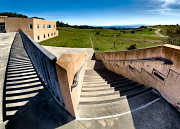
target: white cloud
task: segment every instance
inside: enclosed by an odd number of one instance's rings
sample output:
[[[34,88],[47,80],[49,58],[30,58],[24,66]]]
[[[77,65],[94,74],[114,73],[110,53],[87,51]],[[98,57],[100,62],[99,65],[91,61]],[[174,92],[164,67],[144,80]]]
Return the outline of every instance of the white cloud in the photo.
[[[180,0],[158,0],[162,3],[162,7],[166,7],[170,5],[180,5]]]
[[[180,16],[180,0],[153,0],[154,4],[154,5],[153,9],[147,11],[150,13],[153,14],[167,15],[172,16]]]

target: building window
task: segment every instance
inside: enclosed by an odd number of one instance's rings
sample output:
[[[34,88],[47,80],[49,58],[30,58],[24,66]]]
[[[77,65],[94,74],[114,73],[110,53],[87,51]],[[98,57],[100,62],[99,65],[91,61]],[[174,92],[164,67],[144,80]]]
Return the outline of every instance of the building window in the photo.
[[[46,38],[46,35],[44,33],[44,38]]]
[[[40,27],[38,23],[37,25],[37,29],[41,28]]]
[[[37,39],[40,40],[40,36],[37,36]]]
[[[56,32],[54,32],[54,35],[56,35]]]
[[[51,36],[53,36],[53,33],[51,33]]]
[[[45,28],[45,25],[43,25],[43,28]]]
[[[49,38],[49,33],[48,36]]]
[[[47,28],[51,28],[51,25],[49,24],[48,23]]]
[[[33,29],[33,25],[31,23],[29,26],[30,29]]]

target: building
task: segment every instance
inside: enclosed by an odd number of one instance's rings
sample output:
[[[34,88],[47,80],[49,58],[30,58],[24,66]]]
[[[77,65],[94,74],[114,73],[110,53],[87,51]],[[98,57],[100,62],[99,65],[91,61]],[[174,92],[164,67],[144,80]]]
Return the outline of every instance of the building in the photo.
[[[37,42],[38,42],[52,38],[58,36],[58,30],[56,28],[56,21],[51,21],[42,19],[34,18],[24,18],[14,17],[0,16],[0,32],[16,32],[20,29],[24,32],[26,33],[33,39]]]

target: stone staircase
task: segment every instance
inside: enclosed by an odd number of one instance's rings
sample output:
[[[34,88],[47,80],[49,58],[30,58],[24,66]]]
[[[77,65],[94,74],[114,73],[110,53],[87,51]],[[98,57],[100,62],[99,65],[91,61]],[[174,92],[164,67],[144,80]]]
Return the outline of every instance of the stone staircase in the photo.
[[[7,73],[5,89],[4,102],[4,107],[5,109],[4,114],[5,120],[9,120],[17,111],[23,108],[23,106],[27,104],[32,97],[36,96],[43,87],[40,80],[39,80],[30,60],[24,49],[23,44],[19,41],[21,41],[21,38],[19,34],[17,34],[15,38],[15,40],[11,49],[10,57],[9,60],[7,68]]]
[[[6,77],[4,91],[3,106],[3,119],[5,123],[7,129],[50,129],[58,127],[74,119],[63,107],[59,106],[47,89],[43,84],[37,74],[32,64],[32,63],[25,50],[21,38],[21,36],[17,33],[11,49],[10,55],[8,63]]]
[[[117,129],[115,128],[124,129],[150,129],[154,128],[163,129],[179,129],[180,119],[178,118],[180,114],[160,96],[158,92],[151,88],[137,83],[126,78],[120,75],[118,75],[104,68],[103,63],[93,60],[89,63],[90,67],[87,67],[85,74],[80,98],[79,109],[79,114],[76,121],[71,122],[65,126],[59,127],[63,129],[73,127],[77,127],[77,129],[84,129],[82,128],[91,129]],[[165,118],[167,111],[169,116]],[[94,68],[93,68],[92,64],[94,64]]]
[[[159,95],[152,91],[152,88],[149,88],[137,83],[130,80],[122,76],[116,74],[108,70],[103,67],[99,67],[97,70],[96,67],[93,69],[88,69],[86,70],[81,94],[79,106],[79,117],[82,118],[90,118],[101,117],[120,114],[137,108],[141,106],[145,105],[150,102],[159,98]],[[139,104],[133,105],[133,109],[130,108],[129,102],[130,100],[136,102],[138,102],[134,99],[140,100],[140,98],[143,98]],[[92,112],[88,112],[89,110],[93,110]],[[147,96],[148,94],[148,97],[144,97]]]

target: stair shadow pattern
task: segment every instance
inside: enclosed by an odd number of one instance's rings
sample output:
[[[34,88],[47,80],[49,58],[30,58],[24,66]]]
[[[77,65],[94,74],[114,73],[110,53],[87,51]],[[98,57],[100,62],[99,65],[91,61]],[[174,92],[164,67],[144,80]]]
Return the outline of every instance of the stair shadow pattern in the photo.
[[[121,75],[116,74],[108,70],[104,67],[103,63],[96,61],[96,63],[94,69],[110,86],[110,87],[114,88],[114,92],[113,94],[117,94],[117,92],[119,92],[120,98],[126,97],[130,108],[135,128],[138,129],[179,129],[180,127],[180,114],[176,109],[160,96],[160,95],[156,90],[133,81],[128,79]],[[110,101],[110,103],[121,100],[119,99],[115,99]],[[102,65],[101,70],[99,66],[99,65]],[[106,96],[111,95],[111,94],[106,94]]]
[[[4,90],[3,113],[4,121],[6,121],[6,128],[9,129],[46,129],[52,129],[60,126],[74,119],[64,108],[59,106],[53,98],[47,89],[41,84],[43,84],[40,80],[25,50],[19,33],[17,33],[14,40],[11,50],[7,68],[5,86]]]

